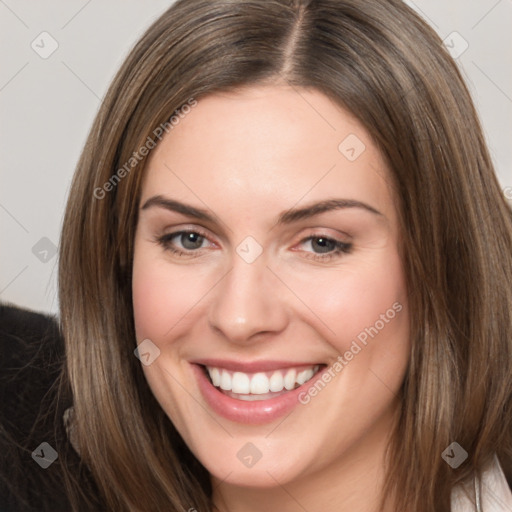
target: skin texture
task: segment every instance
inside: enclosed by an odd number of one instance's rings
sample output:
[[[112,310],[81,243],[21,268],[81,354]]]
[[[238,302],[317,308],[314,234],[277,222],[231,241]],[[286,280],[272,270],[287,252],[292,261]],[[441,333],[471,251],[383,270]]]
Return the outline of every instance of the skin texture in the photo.
[[[143,370],[152,391],[191,449],[212,475],[214,498],[219,510],[254,511],[376,511],[384,471],[383,455],[390,428],[400,406],[398,393],[406,371],[410,350],[406,287],[400,258],[397,214],[385,161],[359,122],[317,90],[293,89],[282,84],[246,88],[205,98],[152,150],[139,205],[158,194],[208,211],[217,221],[212,223],[154,206],[140,210],[135,242],[133,296],[137,343],[149,338],[160,350],[160,356]],[[215,414],[202,397],[189,360],[212,357],[238,361],[273,360],[332,364],[346,352],[364,329],[374,325],[393,305],[400,309],[361,349],[323,390],[305,405],[298,404],[289,415],[268,423],[255,425],[239,424]],[[381,215],[357,207],[333,210],[283,226],[275,223],[281,213],[319,201],[337,198],[363,201]],[[202,247],[179,257],[157,241],[161,236],[186,229],[206,234]],[[308,238],[314,235],[353,244],[350,251],[318,260],[318,245]],[[264,252],[249,264],[235,250],[248,235],[254,238]],[[261,460],[247,468],[236,455],[249,441],[261,452]],[[351,133],[366,146],[356,159],[338,146]],[[182,238],[176,236],[170,244],[183,251]]]

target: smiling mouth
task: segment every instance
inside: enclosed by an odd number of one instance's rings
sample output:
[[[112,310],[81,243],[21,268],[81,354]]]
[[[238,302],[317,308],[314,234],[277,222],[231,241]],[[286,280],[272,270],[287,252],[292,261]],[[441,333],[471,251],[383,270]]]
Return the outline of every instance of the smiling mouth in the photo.
[[[238,400],[249,401],[268,400],[290,392],[308,382],[326,366],[322,364],[279,369],[273,371],[249,373],[237,371],[231,371],[224,368],[212,366],[202,366],[204,372],[212,385],[225,395]]]

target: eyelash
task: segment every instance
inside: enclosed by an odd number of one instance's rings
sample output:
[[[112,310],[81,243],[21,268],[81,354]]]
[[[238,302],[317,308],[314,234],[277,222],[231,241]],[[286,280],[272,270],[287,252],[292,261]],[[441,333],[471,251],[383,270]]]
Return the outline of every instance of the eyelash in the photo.
[[[321,234],[313,234],[301,240],[298,244],[303,244],[308,241],[321,239],[333,243],[333,251],[326,253],[307,253],[306,259],[311,259],[316,261],[325,262],[331,261],[334,257],[340,257],[344,254],[349,254],[352,249],[352,244],[340,241]],[[182,230],[166,234],[154,240],[165,249],[180,257],[195,257],[194,252],[197,252],[201,249],[191,250],[185,250],[179,249],[172,245],[171,240],[179,236],[189,234],[196,234],[204,239],[208,239],[208,236],[200,230]]]

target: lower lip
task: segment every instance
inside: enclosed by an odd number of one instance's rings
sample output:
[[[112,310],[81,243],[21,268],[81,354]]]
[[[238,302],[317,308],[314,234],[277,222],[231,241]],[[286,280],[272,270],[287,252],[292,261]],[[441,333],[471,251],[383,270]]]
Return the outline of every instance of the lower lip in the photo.
[[[200,391],[211,409],[219,415],[227,419],[238,423],[247,424],[258,424],[269,423],[289,413],[300,404],[298,399],[298,395],[310,386],[312,382],[316,381],[321,371],[316,374],[306,383],[295,389],[271,399],[251,401],[245,401],[232,398],[224,394],[215,387],[212,384],[206,375],[202,366],[196,364],[192,364],[198,383]]]

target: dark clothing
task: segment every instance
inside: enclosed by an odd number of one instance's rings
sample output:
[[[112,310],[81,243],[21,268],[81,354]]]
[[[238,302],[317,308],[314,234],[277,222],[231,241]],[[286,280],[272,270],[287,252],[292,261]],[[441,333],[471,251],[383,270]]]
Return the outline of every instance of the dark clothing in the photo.
[[[65,487],[63,467],[67,468],[78,488],[87,494],[94,488],[89,472],[80,462],[80,458],[69,442],[63,422],[64,411],[72,405],[69,389],[62,388],[61,395],[57,395],[59,380],[64,360],[64,346],[55,318],[10,306],[0,305],[0,512],[59,511],[72,511]],[[79,510],[103,510],[98,501],[93,505],[80,502]]]

